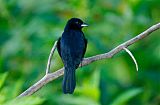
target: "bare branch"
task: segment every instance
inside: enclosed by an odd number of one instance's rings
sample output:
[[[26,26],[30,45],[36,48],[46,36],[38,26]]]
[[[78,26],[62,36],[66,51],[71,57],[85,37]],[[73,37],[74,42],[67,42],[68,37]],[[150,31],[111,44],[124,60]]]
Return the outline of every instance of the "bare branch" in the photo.
[[[101,54],[86,58],[83,59],[81,67],[82,66],[84,66],[89,64],[93,62],[98,60],[110,58],[114,56],[116,54],[122,50],[124,49],[122,48],[127,48],[127,47],[144,38],[148,36],[153,32],[159,29],[160,27],[160,23],[156,24],[151,27],[145,31],[141,33],[135,37],[121,44],[113,49],[107,53]],[[62,68],[53,73],[48,73],[47,71],[47,75],[46,75],[40,80],[36,83],[21,94],[17,97],[22,97],[31,95],[37,91],[41,88],[46,84],[54,80],[63,75],[64,71],[63,73],[64,68]],[[51,56],[48,58],[51,59],[52,57],[52,55],[53,54],[50,54]],[[50,65],[51,60],[48,60],[49,62],[48,64]],[[48,71],[49,71],[49,67],[51,66],[46,66],[48,67]],[[52,53],[52,50],[51,52]]]
[[[129,49],[125,48],[123,48],[130,56],[134,62],[136,66],[136,70],[138,71],[138,66],[137,62],[135,58]]]
[[[49,73],[51,62],[52,57],[57,46],[57,41],[56,41],[53,46],[50,53],[48,60],[46,71],[46,75]]]

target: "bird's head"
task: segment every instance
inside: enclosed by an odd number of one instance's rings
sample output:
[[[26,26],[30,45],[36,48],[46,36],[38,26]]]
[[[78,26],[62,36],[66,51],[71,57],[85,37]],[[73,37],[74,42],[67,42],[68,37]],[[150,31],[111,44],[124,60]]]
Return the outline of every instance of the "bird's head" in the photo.
[[[84,27],[89,26],[80,19],[78,18],[70,18],[72,19],[68,20],[67,24],[65,28],[65,29],[69,29],[80,30]]]

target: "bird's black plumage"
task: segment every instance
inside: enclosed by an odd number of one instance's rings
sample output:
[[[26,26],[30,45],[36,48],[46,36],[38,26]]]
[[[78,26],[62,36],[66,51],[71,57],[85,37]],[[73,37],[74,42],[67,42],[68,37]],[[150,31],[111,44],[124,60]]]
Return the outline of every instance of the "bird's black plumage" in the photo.
[[[87,45],[87,41],[82,31],[82,28],[87,25],[83,23],[83,21],[77,18],[71,18],[67,23],[65,27],[64,31],[61,38],[59,38],[57,45],[58,52],[64,64],[65,69],[64,72],[63,83],[62,85],[63,91],[66,95],[67,93],[72,94],[74,91],[76,84],[75,70],[77,69],[83,58],[86,51]]]

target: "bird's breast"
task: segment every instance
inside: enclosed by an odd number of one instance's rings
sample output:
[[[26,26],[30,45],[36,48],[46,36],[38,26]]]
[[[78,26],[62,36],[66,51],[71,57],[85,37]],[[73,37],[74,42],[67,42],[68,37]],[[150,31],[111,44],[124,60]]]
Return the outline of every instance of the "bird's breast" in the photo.
[[[62,47],[63,47],[65,48],[61,48],[66,52],[81,53],[83,50],[85,46],[84,39],[84,37],[82,31],[67,31],[69,32],[64,32],[62,35],[61,43]]]

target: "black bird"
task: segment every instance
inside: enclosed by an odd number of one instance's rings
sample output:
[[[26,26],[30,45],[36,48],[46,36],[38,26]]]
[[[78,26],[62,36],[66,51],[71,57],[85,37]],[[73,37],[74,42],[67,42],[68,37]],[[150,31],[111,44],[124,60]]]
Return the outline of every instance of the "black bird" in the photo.
[[[82,31],[82,28],[89,25],[86,24],[81,20],[77,18],[71,18],[67,23],[65,27],[64,31],[62,35],[63,36],[59,38],[57,45],[58,52],[63,62],[65,68],[64,72],[63,83],[62,85],[63,91],[66,95],[67,93],[72,94],[74,91],[76,84],[75,70],[77,69],[83,58],[86,51],[87,43],[87,41]]]

